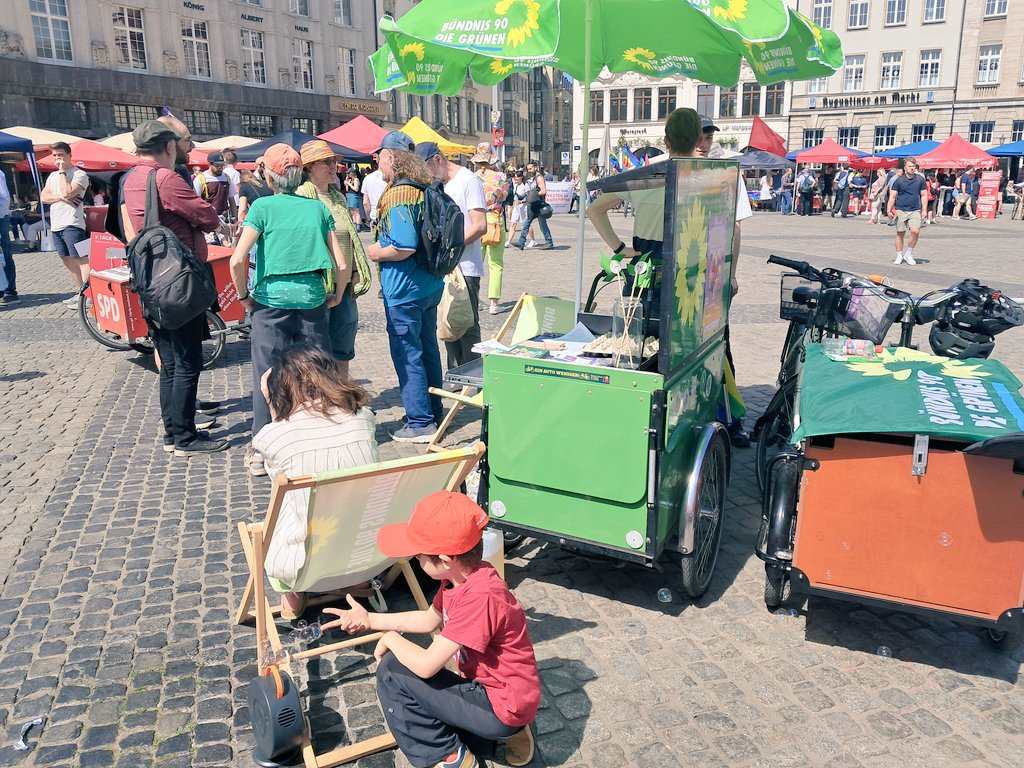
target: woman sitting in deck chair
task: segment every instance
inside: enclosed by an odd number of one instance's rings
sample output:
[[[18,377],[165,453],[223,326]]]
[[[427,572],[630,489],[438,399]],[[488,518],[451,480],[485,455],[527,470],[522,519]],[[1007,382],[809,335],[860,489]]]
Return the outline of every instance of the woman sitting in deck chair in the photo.
[[[270,477],[314,475],[327,471],[368,465],[378,461],[374,413],[367,407],[368,393],[349,379],[341,370],[339,362],[316,347],[296,346],[285,350],[260,381],[264,396],[269,405],[272,422],[262,428],[253,440],[253,446],[263,456]],[[305,562],[309,490],[294,490],[285,494],[278,522],[265,559],[267,573],[275,590],[282,593],[281,605],[282,619],[296,619],[305,608],[304,595],[289,590]]]

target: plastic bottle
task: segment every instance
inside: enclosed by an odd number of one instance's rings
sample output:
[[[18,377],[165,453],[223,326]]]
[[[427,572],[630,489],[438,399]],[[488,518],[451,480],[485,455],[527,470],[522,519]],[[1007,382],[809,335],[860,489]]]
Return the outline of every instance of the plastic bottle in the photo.
[[[483,533],[483,559],[492,565],[495,569],[500,577],[504,580],[504,539],[501,532],[493,528],[486,528]]]

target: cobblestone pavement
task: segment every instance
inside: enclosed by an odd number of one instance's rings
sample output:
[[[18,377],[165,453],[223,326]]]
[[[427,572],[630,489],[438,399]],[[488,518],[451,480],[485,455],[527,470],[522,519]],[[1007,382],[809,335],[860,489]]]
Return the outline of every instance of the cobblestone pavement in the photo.
[[[225,401],[221,432],[232,440],[231,451],[206,459],[174,460],[159,450],[156,381],[148,359],[102,350],[80,331],[72,312],[59,304],[67,279],[51,253],[17,255],[23,303],[0,310],[0,700],[0,765],[95,766],[223,766],[252,764],[246,685],[255,673],[253,629],[230,625],[246,574],[234,524],[263,517],[270,484],[246,475],[241,458],[248,439],[248,354],[244,343],[231,342],[224,361],[202,380],[201,396]],[[763,569],[750,552],[760,508],[748,450],[734,464],[721,557],[710,592],[696,604],[680,599],[677,573],[592,562],[528,541],[508,564],[508,579],[528,610],[545,688],[536,765],[639,766],[1018,766],[1024,742],[1024,698],[1017,681],[1022,649],[993,650],[973,629],[820,600],[798,615],[768,613],[761,600]],[[1016,221],[946,223],[924,230],[917,268],[890,266],[893,230],[856,220],[804,219],[762,214],[746,225],[733,331],[740,386],[754,411],[771,395],[784,326],[777,318],[778,270],[762,263],[773,251],[858,272],[886,272],[917,293],[974,275],[1024,297],[1024,275]],[[321,749],[382,729],[366,655],[353,653],[301,669]],[[385,458],[401,452],[384,438],[401,416],[378,303],[364,297],[355,374],[374,394]],[[506,304],[523,290],[572,296],[573,221],[560,217],[553,228],[560,250],[507,253]],[[1024,331],[999,338],[998,353],[1019,375],[1024,373]],[[11,748],[22,725],[39,714],[49,718],[27,754]],[[478,427],[468,413],[450,440],[472,440]],[[388,753],[361,760],[361,766],[392,766],[396,755]],[[485,337],[504,319],[484,315]],[[656,601],[661,586],[674,592],[670,605]]]

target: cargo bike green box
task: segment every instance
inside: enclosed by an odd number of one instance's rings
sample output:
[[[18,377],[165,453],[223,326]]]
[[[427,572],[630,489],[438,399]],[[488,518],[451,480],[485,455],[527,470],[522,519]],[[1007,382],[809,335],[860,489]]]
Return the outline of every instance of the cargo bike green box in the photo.
[[[696,598],[707,589],[716,563],[724,516],[731,453],[726,431],[716,418],[722,402],[726,327],[730,303],[738,166],[723,160],[673,158],[596,182],[590,189],[627,193],[637,216],[660,216],[665,223],[660,259],[654,260],[654,283],[645,293],[643,330],[652,351],[633,369],[597,364],[590,358],[527,357],[501,353],[485,355],[483,366],[484,404],[483,433],[489,451],[482,465],[480,499],[499,529],[557,543],[578,551],[651,566],[665,554],[679,558],[684,592]],[[612,315],[593,312],[594,287],[576,319],[597,336],[611,331]],[[610,274],[603,278],[610,289],[622,293],[622,283]]]

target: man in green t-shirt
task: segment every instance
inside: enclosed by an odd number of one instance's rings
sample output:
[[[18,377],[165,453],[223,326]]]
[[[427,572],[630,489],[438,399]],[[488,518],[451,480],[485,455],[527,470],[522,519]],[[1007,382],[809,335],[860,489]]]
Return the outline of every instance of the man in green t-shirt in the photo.
[[[334,234],[334,221],[328,209],[319,201],[297,196],[293,193],[303,181],[300,154],[287,144],[275,144],[264,154],[268,181],[276,194],[254,200],[250,206],[230,262],[232,277],[240,299],[250,312],[252,326],[250,338],[253,379],[253,437],[272,419],[260,385],[261,377],[272,365],[277,354],[294,344],[317,346],[329,353],[328,310],[339,302],[341,295],[335,288],[347,286],[352,274]],[[262,458],[250,448],[246,459],[252,475],[266,474]],[[248,290],[249,252],[256,245],[255,278],[251,295]],[[327,292],[328,281],[332,286],[332,293]]]

